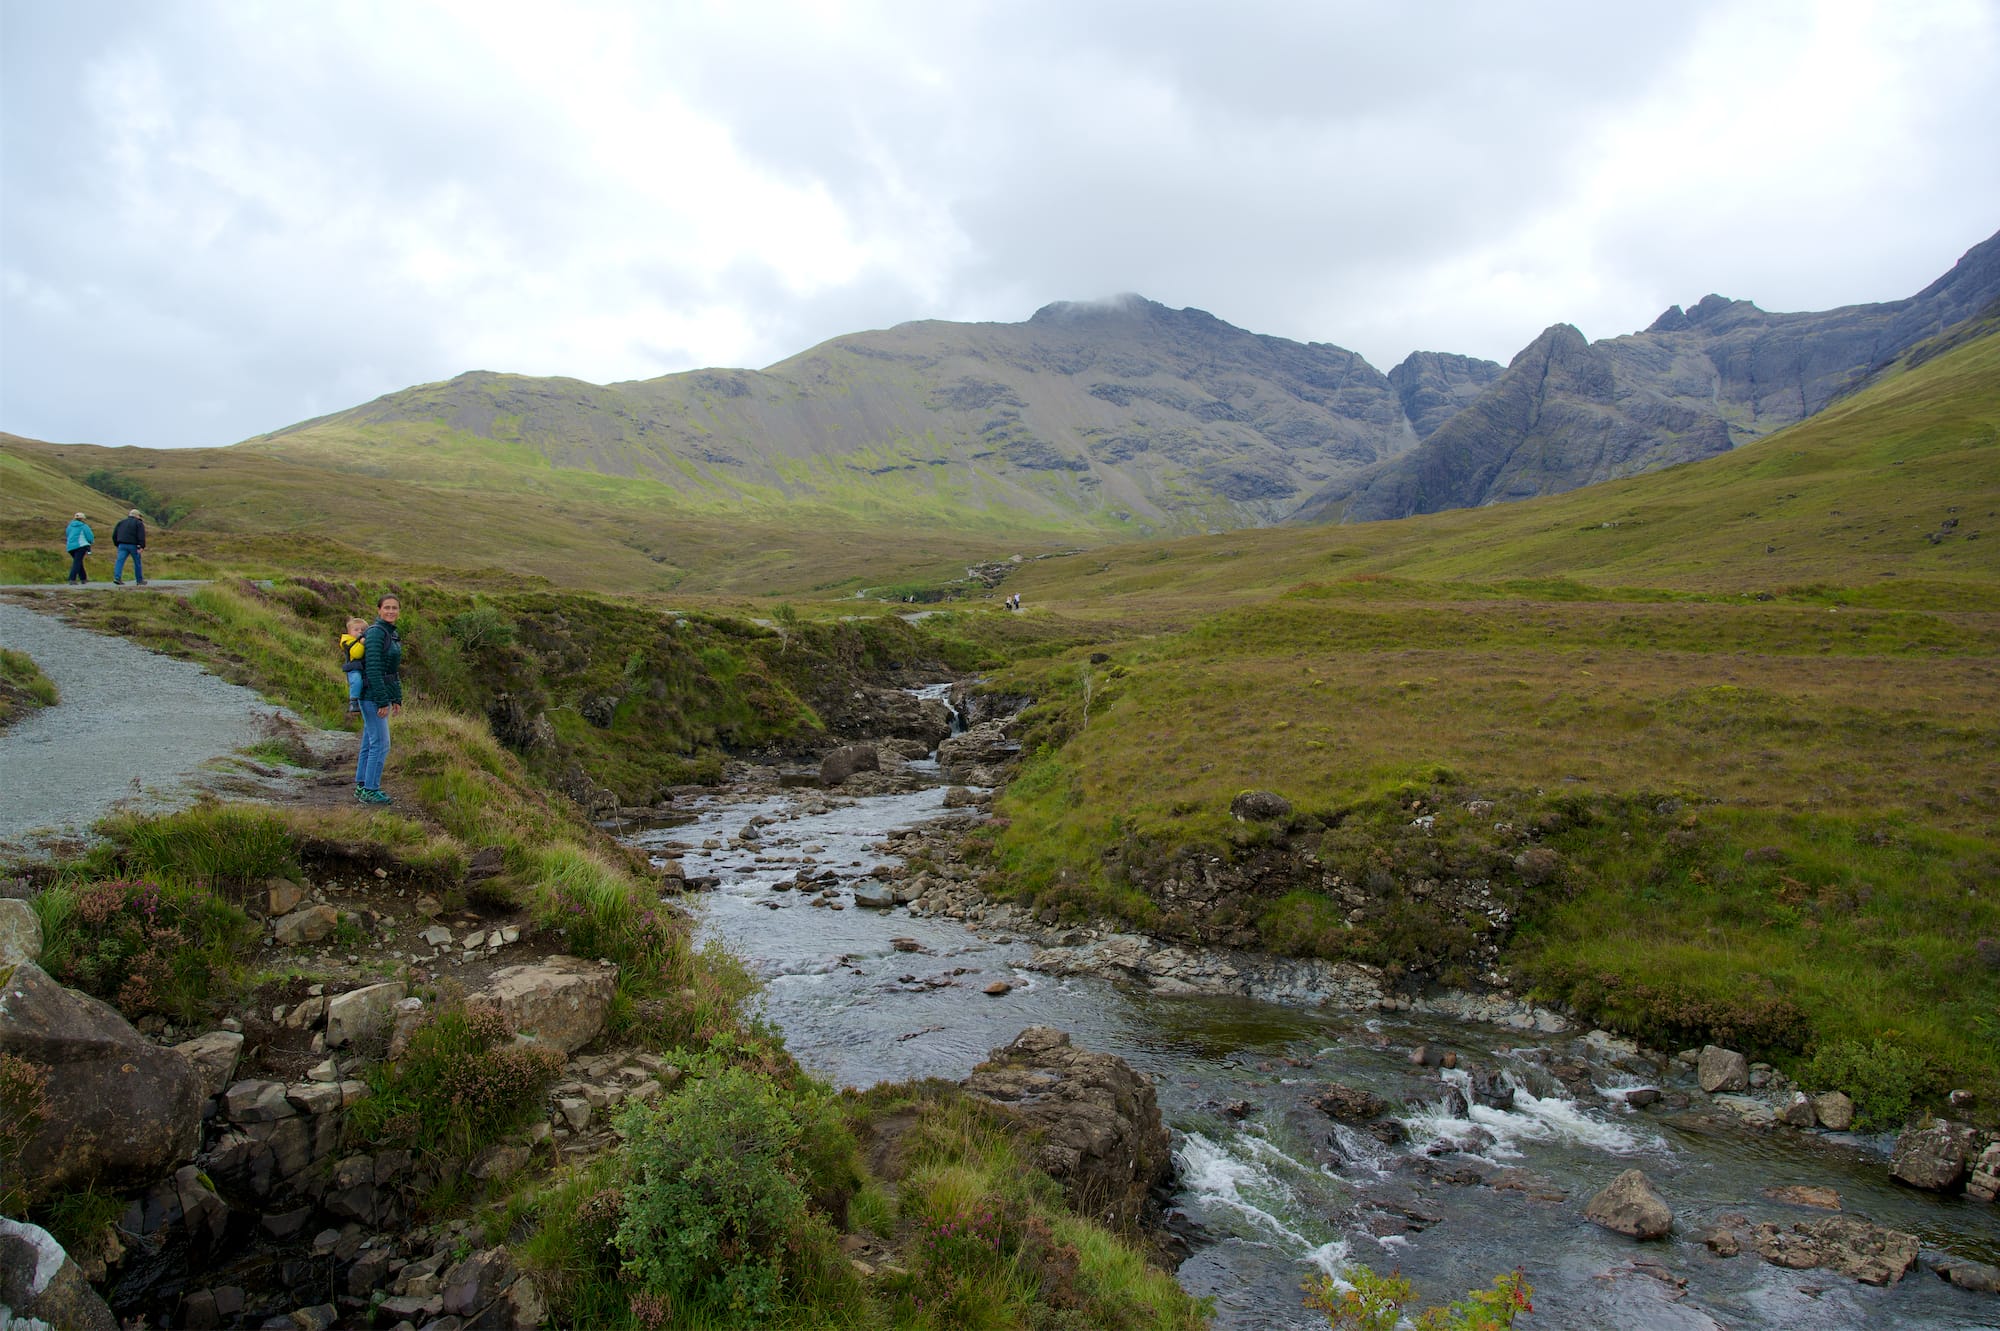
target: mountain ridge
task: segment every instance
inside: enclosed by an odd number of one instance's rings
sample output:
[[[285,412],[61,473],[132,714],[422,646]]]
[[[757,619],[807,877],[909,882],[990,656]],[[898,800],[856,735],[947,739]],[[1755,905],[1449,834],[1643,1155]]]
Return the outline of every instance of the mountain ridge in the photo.
[[[1724,452],[1809,416],[1869,380],[1904,351],[2000,299],[2000,235],[1994,235],[1913,297],[1822,312],[1773,312],[1716,294],[1665,311],[1645,330],[1592,342],[1566,323],[1547,328],[1505,366],[1448,352],[1414,351],[1387,374],[1334,343],[1300,342],[1241,329],[1201,309],[1175,309],[1135,295],[1047,304],[1021,323],[920,320],[830,339],[760,370],[707,368],[605,385],[477,371],[398,392],[236,445],[362,471],[503,463],[645,478],[668,486],[693,509],[780,508],[801,503],[922,520],[1003,512],[1086,536],[1179,534],[1296,521],[1368,521],[1532,497]]]

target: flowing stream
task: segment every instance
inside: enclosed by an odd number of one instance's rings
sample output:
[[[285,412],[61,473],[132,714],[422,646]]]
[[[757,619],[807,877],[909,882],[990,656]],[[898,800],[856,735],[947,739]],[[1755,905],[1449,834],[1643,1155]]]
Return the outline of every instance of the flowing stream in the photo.
[[[1766,1199],[1767,1187],[1806,1183],[1837,1189],[1846,1212],[1919,1235],[1927,1250],[2000,1262],[1994,1209],[1901,1188],[1887,1178],[1885,1139],[1725,1127],[1708,1114],[1630,1108],[1621,1092],[1651,1082],[1592,1062],[1598,1095],[1573,1100],[1541,1066],[1550,1048],[1579,1048],[1573,1035],[1538,1036],[1429,1016],[1313,1012],[1250,1001],[1162,997],[1090,977],[1054,978],[1020,968],[1035,949],[1025,940],[976,934],[954,919],[855,907],[847,886],[890,858],[879,847],[885,833],[943,816],[942,788],[857,799],[804,788],[751,798],[717,795],[687,824],[628,836],[634,845],[680,855],[687,875],[721,880],[695,904],[705,935],[723,941],[764,980],[763,1007],[802,1063],[838,1084],[857,1086],[927,1076],[957,1079],[1028,1025],[1064,1028],[1081,1047],[1115,1053],[1152,1076],[1177,1149],[1177,1207],[1195,1227],[1194,1253],[1177,1272],[1185,1289],[1215,1298],[1218,1328],[1325,1327],[1300,1305],[1300,1281],[1351,1262],[1404,1272],[1427,1302],[1443,1302],[1520,1265],[1536,1289],[1527,1328],[1990,1328],[2000,1321],[2000,1299],[1953,1289],[1921,1265],[1892,1288],[1875,1289],[1828,1270],[1786,1271],[1746,1251],[1731,1260],[1713,1257],[1695,1236],[1727,1214],[1788,1224],[1829,1214]],[[1620,1172],[1642,1167],[1674,1208],[1677,1228],[1667,1240],[1642,1245],[1583,1220],[1583,1204]],[[1512,1111],[1472,1105],[1468,1121],[1442,1107],[1465,1073],[1412,1066],[1407,1051],[1424,1041],[1450,1048],[1517,1087]],[[1333,1081],[1370,1090],[1403,1109],[1407,1140],[1392,1145],[1331,1120],[1305,1102]],[[838,873],[843,910],[812,906],[813,891],[789,890],[801,868]],[[1013,985],[1003,997],[981,992],[996,979]],[[737,839],[759,817],[752,843]]]

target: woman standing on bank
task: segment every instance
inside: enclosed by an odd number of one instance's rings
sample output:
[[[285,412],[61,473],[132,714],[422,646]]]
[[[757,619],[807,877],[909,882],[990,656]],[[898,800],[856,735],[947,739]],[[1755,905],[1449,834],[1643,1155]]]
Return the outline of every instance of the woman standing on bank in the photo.
[[[66,528],[66,548],[72,562],[67,581],[74,584],[83,584],[89,582],[84,567],[84,559],[91,551],[94,541],[94,536],[82,512],[77,512]]]
[[[363,635],[362,688],[359,700],[363,729],[356,770],[356,799],[365,804],[388,805],[392,799],[379,788],[390,746],[389,717],[400,713],[402,696],[399,674],[402,649],[395,625],[400,613],[400,599],[392,594],[379,598],[377,619]]]

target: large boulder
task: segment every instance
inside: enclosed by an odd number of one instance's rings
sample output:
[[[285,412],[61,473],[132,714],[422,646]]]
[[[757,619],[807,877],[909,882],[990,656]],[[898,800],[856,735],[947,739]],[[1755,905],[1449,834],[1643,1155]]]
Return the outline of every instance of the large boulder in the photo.
[[[39,962],[43,940],[39,918],[27,902],[13,898],[0,898],[0,969],[24,962]]]
[[[501,1012],[519,1033],[571,1053],[590,1042],[601,1031],[616,989],[616,969],[572,956],[554,955],[534,963],[507,967],[494,972],[483,990],[468,996],[468,1002],[487,1003]]]
[[[323,941],[334,933],[339,921],[338,911],[330,905],[316,903],[277,917],[272,923],[274,940],[280,947],[299,947]]]
[[[1894,1178],[1911,1186],[1936,1191],[1950,1191],[1966,1177],[1969,1159],[1976,1145],[1976,1136],[1970,1128],[1945,1120],[1936,1120],[1926,1125],[1906,1129],[1898,1139],[1891,1156],[1890,1173]]]
[[[1703,1048],[1698,1059],[1698,1074],[1701,1088],[1708,1093],[1739,1092],[1748,1088],[1749,1070],[1745,1056],[1739,1052],[1710,1045]]]
[[[1604,1228],[1642,1240],[1664,1237],[1672,1228],[1673,1218],[1671,1209],[1659,1195],[1643,1171],[1631,1169],[1622,1173],[1608,1186],[1591,1199],[1585,1210],[1585,1218]]]
[[[203,1089],[185,1056],[149,1042],[109,1005],[60,985],[33,963],[23,962],[0,974],[0,1049],[46,1069],[45,1093],[52,1112],[20,1152],[19,1167],[30,1193],[43,1194],[90,1182],[148,1182],[192,1154],[198,1145]]]
[[[368,986],[331,997],[327,1002],[325,1043],[328,1048],[340,1048],[367,1037],[390,1024],[396,1005],[406,997],[407,989],[403,982],[388,982]]]
[[[38,1226],[0,1216],[0,1325],[49,1325],[61,1331],[119,1331],[120,1324],[101,1296],[90,1285],[79,1267],[49,1232]]]
[[[1321,1093],[1311,1098],[1308,1103],[1335,1120],[1348,1123],[1366,1122],[1383,1114],[1390,1107],[1388,1101],[1366,1090],[1330,1082]]]
[[[1150,1079],[1116,1056],[1076,1049],[1067,1033],[1048,1027],[1032,1027],[974,1069],[963,1084],[967,1091],[1008,1108],[1038,1130],[1037,1165],[1063,1185],[1072,1207],[1117,1227],[1135,1226],[1147,1212],[1149,1193],[1172,1178],[1171,1147]]]
[[[1237,821],[1271,821],[1289,817],[1292,811],[1292,804],[1283,797],[1268,791],[1246,790],[1235,796],[1231,804],[1231,814]]]
[[[980,724],[940,742],[938,748],[938,762],[946,783],[972,786],[992,787],[1003,783],[1007,766],[1019,756],[1020,746],[1006,736],[1001,722],[994,721]]]
[[[1853,1100],[1841,1091],[1828,1091],[1813,1098],[1814,1115],[1819,1125],[1833,1131],[1846,1131],[1853,1123],[1856,1111]]]
[[[880,755],[873,744],[851,744],[831,751],[822,760],[819,778],[823,786],[838,786],[859,771],[881,771]]]
[[[1917,1261],[1919,1245],[1915,1235],[1888,1229],[1854,1217],[1838,1216],[1815,1221],[1795,1223],[1786,1230],[1773,1223],[1760,1224],[1753,1232],[1752,1243],[1767,1262],[1791,1269],[1830,1268],[1861,1282],[1879,1286],[1897,1282]]]

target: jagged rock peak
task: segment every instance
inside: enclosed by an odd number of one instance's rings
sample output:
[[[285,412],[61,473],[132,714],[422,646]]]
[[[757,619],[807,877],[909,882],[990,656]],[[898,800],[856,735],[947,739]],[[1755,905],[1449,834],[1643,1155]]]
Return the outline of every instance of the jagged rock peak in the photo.
[[[1684,331],[1693,325],[1680,305],[1674,304],[1658,316],[1644,331],[1648,333],[1660,333]]]
[[[1509,369],[1524,364],[1561,357],[1568,353],[1586,350],[1589,345],[1588,340],[1573,324],[1560,323],[1549,326],[1509,362]]]

